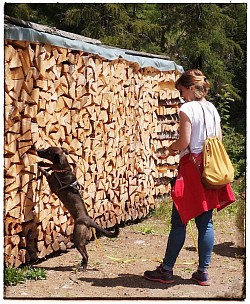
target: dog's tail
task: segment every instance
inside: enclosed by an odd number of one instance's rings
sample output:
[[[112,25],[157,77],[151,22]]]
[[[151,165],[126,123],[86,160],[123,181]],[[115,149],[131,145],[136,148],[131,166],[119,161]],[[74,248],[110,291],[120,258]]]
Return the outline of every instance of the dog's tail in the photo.
[[[114,231],[109,231],[105,229],[102,228],[98,225],[92,220],[91,219],[90,226],[94,228],[105,236],[107,237],[114,238],[112,237],[117,237],[119,234],[119,226],[117,225],[114,226]]]

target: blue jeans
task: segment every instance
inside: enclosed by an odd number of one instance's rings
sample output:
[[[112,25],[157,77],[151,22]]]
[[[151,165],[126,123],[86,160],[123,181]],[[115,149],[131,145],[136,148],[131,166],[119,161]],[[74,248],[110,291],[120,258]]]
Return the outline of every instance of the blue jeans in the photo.
[[[202,213],[202,214],[195,218],[196,226],[198,230],[198,245],[199,265],[198,269],[201,271],[207,271],[210,263],[214,242],[214,233],[213,226],[212,215],[213,210]],[[174,204],[173,205],[171,221],[171,230],[169,236],[166,250],[162,265],[164,269],[169,270],[173,268],[180,251],[184,245],[186,234],[186,225],[182,223],[178,212]]]

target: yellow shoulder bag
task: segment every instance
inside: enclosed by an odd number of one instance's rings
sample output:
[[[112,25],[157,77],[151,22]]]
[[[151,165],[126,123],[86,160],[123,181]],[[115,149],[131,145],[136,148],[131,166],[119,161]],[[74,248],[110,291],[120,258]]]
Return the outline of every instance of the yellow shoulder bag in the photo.
[[[234,169],[229,157],[220,139],[216,136],[211,138],[207,138],[204,143],[203,150],[203,161],[204,169],[201,178],[204,185],[209,189],[216,189],[220,188],[233,181],[234,177]]]
[[[230,159],[221,140],[216,136],[212,137],[208,137],[208,135],[205,118],[205,113],[202,105],[200,104],[202,108],[204,117],[204,123],[206,130],[206,137],[204,144],[202,154],[203,152],[203,166],[204,168],[201,174],[201,179],[206,188],[211,189],[218,189],[233,181],[234,177],[234,169]],[[215,123],[215,116],[214,118],[214,125]]]

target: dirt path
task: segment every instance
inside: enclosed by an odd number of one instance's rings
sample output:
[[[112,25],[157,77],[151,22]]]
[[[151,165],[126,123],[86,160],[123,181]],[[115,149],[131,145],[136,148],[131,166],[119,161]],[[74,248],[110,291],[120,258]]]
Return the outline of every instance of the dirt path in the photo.
[[[203,287],[195,284],[190,279],[192,272],[196,270],[197,253],[189,230],[184,247],[178,259],[174,273],[176,282],[170,285],[147,281],[142,276],[145,270],[152,270],[159,265],[158,259],[163,258],[167,237],[162,233],[157,233],[152,230],[148,234],[142,233],[142,225],[153,225],[166,230],[166,224],[162,220],[148,219],[142,223],[122,228],[118,239],[99,238],[99,242],[106,254],[126,261],[126,263],[119,261],[112,260],[102,254],[94,241],[88,244],[89,264],[87,272],[77,272],[75,267],[80,261],[80,256],[74,248],[60,255],[41,262],[36,266],[46,269],[48,279],[39,281],[28,281],[23,284],[5,288],[4,299],[12,299],[11,304],[16,299],[41,299],[70,299],[74,300],[81,299],[121,299],[128,300],[177,299],[207,299],[240,300],[244,299],[245,289],[245,271],[244,267],[245,261],[244,250],[238,230],[233,228],[233,224],[227,223],[228,229],[215,228],[216,237],[210,272],[211,286]]]

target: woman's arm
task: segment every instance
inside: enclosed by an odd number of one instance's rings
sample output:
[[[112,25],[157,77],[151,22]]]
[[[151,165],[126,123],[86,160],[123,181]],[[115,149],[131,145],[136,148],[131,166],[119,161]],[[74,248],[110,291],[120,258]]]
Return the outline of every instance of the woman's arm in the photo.
[[[179,118],[180,118],[179,135],[179,139],[173,142],[168,149],[170,155],[176,155],[177,153],[177,151],[179,151],[183,150],[187,148],[190,142],[191,131],[192,125],[190,120],[186,114],[184,112],[180,111]]]

